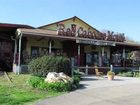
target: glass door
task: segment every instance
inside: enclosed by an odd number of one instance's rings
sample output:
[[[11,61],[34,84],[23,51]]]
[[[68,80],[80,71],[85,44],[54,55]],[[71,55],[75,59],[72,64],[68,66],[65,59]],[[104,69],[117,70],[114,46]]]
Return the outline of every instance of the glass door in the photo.
[[[95,64],[98,65],[99,65],[99,57],[98,52],[89,52],[91,53],[86,53],[86,64],[90,66],[94,66]]]
[[[99,56],[98,52],[92,52],[92,65],[95,65],[99,66]]]

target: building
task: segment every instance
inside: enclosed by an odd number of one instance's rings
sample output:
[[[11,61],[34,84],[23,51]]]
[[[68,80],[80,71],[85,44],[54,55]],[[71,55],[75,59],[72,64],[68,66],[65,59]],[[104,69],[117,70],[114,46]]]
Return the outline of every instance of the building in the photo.
[[[18,27],[19,28],[34,28],[32,27],[27,25],[17,24],[16,24],[0,23],[0,68],[1,70],[12,71],[13,58],[14,50],[14,46],[15,42],[14,42],[16,35],[15,37],[15,33]]]
[[[26,71],[27,67],[27,64],[32,58],[47,54],[63,55],[69,57],[71,61],[71,65],[83,68],[87,65],[91,67],[93,67],[95,64],[103,68],[108,67],[112,64],[115,67],[132,67],[137,66],[131,63],[127,57],[131,51],[136,51],[140,50],[140,45],[138,44],[132,43],[128,43],[125,39],[125,37],[123,33],[114,33],[109,31],[105,33],[99,31],[85,22],[79,18],[75,16],[74,17],[60,21],[46,25],[36,28],[29,29],[25,28],[18,28],[16,32],[15,46],[14,53],[13,67],[13,71],[17,73]]]

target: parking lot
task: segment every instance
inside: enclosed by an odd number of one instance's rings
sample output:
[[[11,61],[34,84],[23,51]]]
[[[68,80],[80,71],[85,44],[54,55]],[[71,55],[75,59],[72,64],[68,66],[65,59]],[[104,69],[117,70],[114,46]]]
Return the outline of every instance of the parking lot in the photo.
[[[82,81],[81,82],[82,87],[79,89],[75,91],[69,93],[63,94],[63,95],[51,98],[39,102],[38,101],[36,105],[140,105],[140,78],[125,77],[121,77],[115,76],[115,80],[111,81],[108,81],[106,77],[101,78],[103,77],[98,78],[94,76],[84,76]]]

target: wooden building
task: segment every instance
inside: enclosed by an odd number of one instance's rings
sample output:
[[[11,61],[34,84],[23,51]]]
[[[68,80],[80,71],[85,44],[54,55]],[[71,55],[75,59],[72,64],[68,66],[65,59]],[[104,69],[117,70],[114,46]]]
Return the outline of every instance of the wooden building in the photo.
[[[12,67],[14,55],[15,38],[16,37],[15,33],[18,27],[19,28],[32,28],[31,26],[18,24],[12,24],[4,23],[0,23],[0,70],[12,71]]]
[[[22,28],[18,28],[16,32],[14,54],[13,66],[13,70],[16,74],[17,73],[23,72],[27,70],[27,64],[32,58],[40,56],[46,54],[50,55],[48,54],[63,55],[69,57],[71,61],[71,65],[75,67],[84,68],[88,65],[90,67],[94,67],[95,63],[99,67],[106,68],[110,66],[111,64],[115,67],[133,67],[138,66],[130,62],[127,56],[128,56],[131,51],[136,51],[140,50],[140,45],[135,43],[130,43],[125,40],[125,37],[123,33],[114,33],[109,31],[105,33],[99,31],[79,18],[75,16],[74,17],[60,21],[46,25],[36,28],[32,29]]]

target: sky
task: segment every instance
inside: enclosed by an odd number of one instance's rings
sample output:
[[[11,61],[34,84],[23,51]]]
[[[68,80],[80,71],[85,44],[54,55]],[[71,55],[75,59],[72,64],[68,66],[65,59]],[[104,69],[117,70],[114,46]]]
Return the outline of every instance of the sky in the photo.
[[[100,31],[106,30],[110,30],[115,32],[124,33],[129,39],[134,40],[140,42],[140,0],[0,0],[0,23],[6,23],[25,24],[30,25],[36,27],[37,27],[65,19],[75,16],[76,16],[83,20],[95,28]]]

